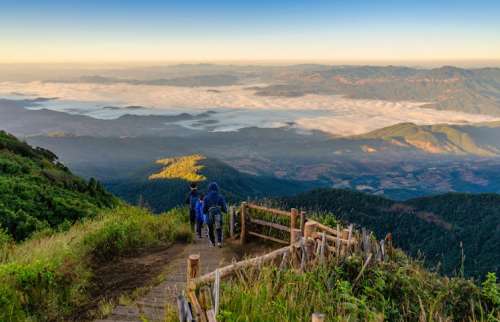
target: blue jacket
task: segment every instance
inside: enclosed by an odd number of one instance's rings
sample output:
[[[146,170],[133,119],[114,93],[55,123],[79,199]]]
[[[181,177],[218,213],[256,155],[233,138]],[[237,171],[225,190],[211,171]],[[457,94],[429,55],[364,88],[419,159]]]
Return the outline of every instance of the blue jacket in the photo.
[[[227,213],[227,206],[226,202],[224,198],[219,192],[219,188],[216,182],[211,182],[208,188],[208,192],[204,199],[203,206],[203,212],[207,214],[208,214],[208,210],[212,207],[217,206],[221,208],[221,211]]]
[[[205,218],[205,214],[203,210],[203,202],[199,200],[196,203],[195,212],[196,210],[196,220],[203,223],[206,221]]]
[[[189,209],[194,211],[196,206],[196,203],[199,198],[198,197],[199,195],[197,189],[192,189],[188,195],[186,199],[186,204],[189,205]]]

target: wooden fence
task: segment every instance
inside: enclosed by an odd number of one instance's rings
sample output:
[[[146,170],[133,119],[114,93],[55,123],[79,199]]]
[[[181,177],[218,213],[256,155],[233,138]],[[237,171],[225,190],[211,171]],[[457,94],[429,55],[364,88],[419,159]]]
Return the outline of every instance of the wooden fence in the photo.
[[[241,244],[245,244],[249,238],[257,238],[271,241],[284,246],[261,256],[240,261],[220,268],[203,276],[199,276],[199,268],[201,264],[198,255],[189,255],[187,269],[187,285],[185,295],[178,296],[179,321],[184,322],[198,321],[207,322],[216,321],[219,305],[221,279],[230,277],[240,270],[265,264],[274,265],[282,269],[288,266],[299,271],[303,271],[310,267],[334,260],[338,261],[351,254],[356,253],[364,256],[364,264],[355,282],[361,277],[365,269],[370,263],[386,260],[388,252],[392,251],[391,239],[389,235],[384,240],[376,241],[371,233],[364,229],[356,231],[351,224],[346,228],[341,228],[339,224],[334,228],[322,224],[314,220],[307,218],[306,213],[293,209],[289,212],[281,210],[268,208],[250,203],[243,202],[238,212],[234,209],[230,211],[229,232],[231,238],[238,239]],[[312,321],[323,321],[324,315],[315,312],[312,317]]]

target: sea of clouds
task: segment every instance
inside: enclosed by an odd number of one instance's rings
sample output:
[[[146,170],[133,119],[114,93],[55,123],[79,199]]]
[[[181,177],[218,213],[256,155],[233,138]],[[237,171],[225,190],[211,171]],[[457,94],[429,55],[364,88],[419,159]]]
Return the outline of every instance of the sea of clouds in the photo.
[[[419,124],[482,122],[497,120],[494,116],[478,115],[449,111],[440,111],[421,107],[427,102],[417,102],[350,99],[341,96],[325,95],[307,95],[300,97],[275,97],[254,95],[254,91],[247,86],[205,87],[190,87],[158,86],[123,84],[60,83],[38,82],[0,82],[0,97],[58,97],[44,103],[40,107],[66,112],[86,115],[98,118],[114,118],[124,114],[176,114],[182,112],[195,113],[210,110],[218,112],[212,116],[218,123],[209,125],[211,130],[220,131],[228,131],[250,126],[267,127],[278,127],[292,122],[302,130],[320,130],[337,135],[351,135],[360,134],[383,127],[403,122],[411,122]],[[147,107],[142,109],[103,109],[104,106],[126,107],[131,105]],[[189,127],[190,123],[183,124]]]

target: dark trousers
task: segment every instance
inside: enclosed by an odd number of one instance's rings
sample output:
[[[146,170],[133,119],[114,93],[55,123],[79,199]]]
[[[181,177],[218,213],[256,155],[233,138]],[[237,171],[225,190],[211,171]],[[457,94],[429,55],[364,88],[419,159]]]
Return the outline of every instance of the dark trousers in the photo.
[[[191,225],[191,227],[193,227],[196,221],[196,211],[194,209],[190,209],[189,217]]]
[[[217,242],[222,242],[222,228],[216,229],[215,228],[214,223],[210,223],[209,221],[208,225],[209,233],[209,237],[210,241],[214,244]],[[217,237],[217,241],[216,239]]]
[[[202,234],[202,229],[203,221],[201,220],[197,220],[196,218],[195,222],[196,220],[196,233],[197,233],[200,238]]]

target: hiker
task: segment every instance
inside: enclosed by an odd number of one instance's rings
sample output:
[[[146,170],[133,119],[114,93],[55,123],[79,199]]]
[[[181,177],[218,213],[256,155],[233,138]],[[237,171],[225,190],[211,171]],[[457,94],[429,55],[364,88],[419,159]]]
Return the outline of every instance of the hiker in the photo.
[[[186,204],[190,205],[189,206],[189,217],[191,225],[194,229],[196,232],[196,204],[199,198],[198,197],[197,183],[191,183],[190,186],[190,192],[186,200]]]
[[[227,205],[223,196],[219,192],[219,188],[216,182],[211,182],[208,188],[208,192],[204,200],[203,210],[208,216],[208,221],[209,235],[210,245],[212,246],[216,244],[217,241],[217,247],[222,247],[222,214],[227,212]]]
[[[202,237],[202,228],[205,223],[206,225],[206,215],[203,210],[203,206],[204,194],[200,193],[195,207],[196,213],[196,228],[197,236],[200,240]]]

